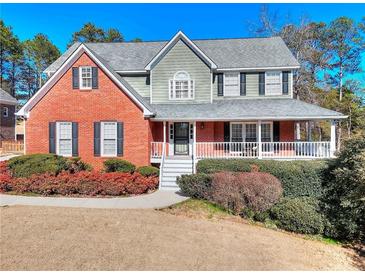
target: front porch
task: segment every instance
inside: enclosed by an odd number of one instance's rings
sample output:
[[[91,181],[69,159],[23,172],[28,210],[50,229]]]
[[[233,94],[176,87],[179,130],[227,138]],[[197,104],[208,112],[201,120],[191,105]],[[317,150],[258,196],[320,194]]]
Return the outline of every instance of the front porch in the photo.
[[[311,141],[310,134],[305,140],[301,140],[300,132],[300,128],[297,121],[259,121],[233,121],[229,122],[215,121],[173,121],[153,122],[152,131],[153,138],[150,155],[152,163],[161,163],[165,157],[189,156],[195,162],[201,159],[216,159],[245,158],[293,160],[304,159],[323,159],[333,157],[336,150],[335,143],[335,122],[331,121],[330,139],[326,141]]]

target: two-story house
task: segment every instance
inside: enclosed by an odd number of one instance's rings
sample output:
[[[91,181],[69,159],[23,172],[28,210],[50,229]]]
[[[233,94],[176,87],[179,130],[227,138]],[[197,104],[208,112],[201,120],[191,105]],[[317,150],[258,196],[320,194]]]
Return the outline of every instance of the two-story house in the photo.
[[[78,156],[100,169],[105,158],[121,157],[138,165],[159,164],[161,171],[161,187],[174,187],[176,175],[193,172],[198,159],[210,158],[310,159],[331,157],[335,151],[335,120],[347,118],[340,113],[293,99],[293,76],[299,64],[281,38],[220,39],[190,40],[183,32],[178,32],[170,41],[131,43],[77,43],[72,46],[45,71],[50,77],[43,87],[36,93],[17,114],[26,118],[25,153],[51,152],[66,156]],[[313,142],[301,139],[296,122],[327,119],[331,124],[331,140],[327,142]]]
[[[15,114],[16,110],[16,105],[18,104],[17,100],[4,90],[0,88],[0,111],[1,109],[0,118],[0,146],[2,141],[7,140],[15,140],[15,132],[16,118]]]

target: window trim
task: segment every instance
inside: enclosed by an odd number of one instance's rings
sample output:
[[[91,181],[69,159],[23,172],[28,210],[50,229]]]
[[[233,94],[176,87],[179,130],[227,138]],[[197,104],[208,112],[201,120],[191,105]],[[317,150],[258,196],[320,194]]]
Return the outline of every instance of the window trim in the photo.
[[[115,121],[101,121],[100,124],[100,146],[101,144],[100,155],[102,157],[117,157],[118,153],[118,135],[117,122]],[[105,154],[104,151],[104,124],[107,123],[113,123],[115,126],[115,154]]]
[[[223,96],[226,97],[239,97],[240,95],[240,72],[238,71],[229,71],[231,72],[227,72],[223,73]],[[226,95],[226,90],[225,86],[226,80],[226,75],[229,74],[236,74],[237,72],[237,84],[238,82],[237,89],[237,95]]]
[[[5,106],[3,108],[2,115],[4,118],[8,118],[9,116],[9,108]]]
[[[242,142],[246,142],[246,125],[249,124],[255,124],[256,126],[256,142],[258,142],[258,131],[259,129],[258,122],[230,122],[230,142],[232,142],[232,125],[235,124],[242,124]],[[270,142],[273,142],[273,121],[262,121],[261,124],[261,131],[262,129],[262,125],[265,124],[270,124],[270,138],[271,138]],[[262,131],[261,133],[261,138],[262,136]]]
[[[72,130],[73,130],[72,126],[72,122],[68,121],[57,121],[56,124],[56,154],[65,157],[72,157],[72,149],[73,145]],[[61,154],[60,151],[60,124],[62,123],[66,123],[70,125],[71,127],[71,139],[70,137],[71,143],[71,154]]]
[[[169,91],[169,100],[194,100],[195,98],[195,83],[194,79],[191,78],[190,74],[186,71],[177,71],[174,75],[172,79],[169,79],[168,83],[169,87],[168,89]],[[177,98],[176,95],[176,86],[175,82],[177,81],[188,81],[188,97],[186,98]],[[176,75],[183,73],[187,75],[187,79],[182,80],[180,79],[176,79]],[[171,85],[172,82],[172,86]]]
[[[265,71],[265,96],[274,96],[283,95],[282,92],[283,78],[282,71],[277,70],[273,70],[271,71]],[[278,93],[272,94],[268,94],[268,87],[267,89],[268,85],[267,78],[268,77],[267,74],[270,73],[279,73],[280,75],[280,92]],[[288,81],[289,83],[289,78]]]
[[[92,66],[80,66],[79,69],[79,89],[82,90],[92,90],[93,83],[92,83],[93,81],[92,76],[93,78],[92,73]],[[90,79],[91,81],[91,86],[89,87],[83,87],[83,83],[82,78],[83,80],[82,73],[82,69],[86,69],[86,68],[90,69],[90,78],[84,78],[86,79]]]
[[[273,142],[273,121],[264,121],[266,122],[261,122],[261,128],[262,130],[262,125],[266,124],[270,124],[270,136],[271,140],[268,142]],[[262,138],[262,131],[261,133],[261,140]],[[262,140],[261,142],[263,142]]]

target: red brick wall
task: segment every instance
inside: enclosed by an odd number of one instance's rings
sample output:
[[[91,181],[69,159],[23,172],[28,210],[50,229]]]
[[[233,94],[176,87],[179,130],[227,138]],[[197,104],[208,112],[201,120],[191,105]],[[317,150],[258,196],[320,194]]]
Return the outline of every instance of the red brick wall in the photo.
[[[215,134],[214,129],[215,129],[214,122],[197,122],[196,125],[197,131],[196,136],[197,142],[212,142],[216,141],[214,139]]]
[[[102,167],[102,162],[106,159],[101,157],[94,157],[93,152],[93,122],[105,120],[116,120],[124,122],[124,154],[123,158],[139,166],[149,164],[149,143],[152,139],[149,121],[143,117],[143,111],[124,93],[114,83],[100,68],[99,71],[99,89],[90,91],[84,91],[72,89],[72,69],[69,69],[61,78],[30,112],[30,116],[26,124],[26,149],[27,154],[38,153],[48,153],[49,149],[48,123],[61,120],[79,122],[79,156],[85,161],[91,164],[97,169]],[[84,65],[97,66],[85,53],[75,62],[74,67]]]
[[[280,141],[283,142],[287,141],[288,142],[294,141],[294,121],[280,121]]]

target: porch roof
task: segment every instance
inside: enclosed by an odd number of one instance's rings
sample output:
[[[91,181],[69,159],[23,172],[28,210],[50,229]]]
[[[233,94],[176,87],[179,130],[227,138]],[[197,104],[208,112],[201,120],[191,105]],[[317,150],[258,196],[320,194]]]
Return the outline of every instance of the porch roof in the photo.
[[[316,105],[293,99],[266,99],[235,99],[215,100],[212,104],[208,103],[200,104],[153,104],[152,107],[157,115],[151,120],[210,120],[214,121],[237,120],[315,120],[338,119],[343,119],[348,117],[341,113],[323,108]]]

